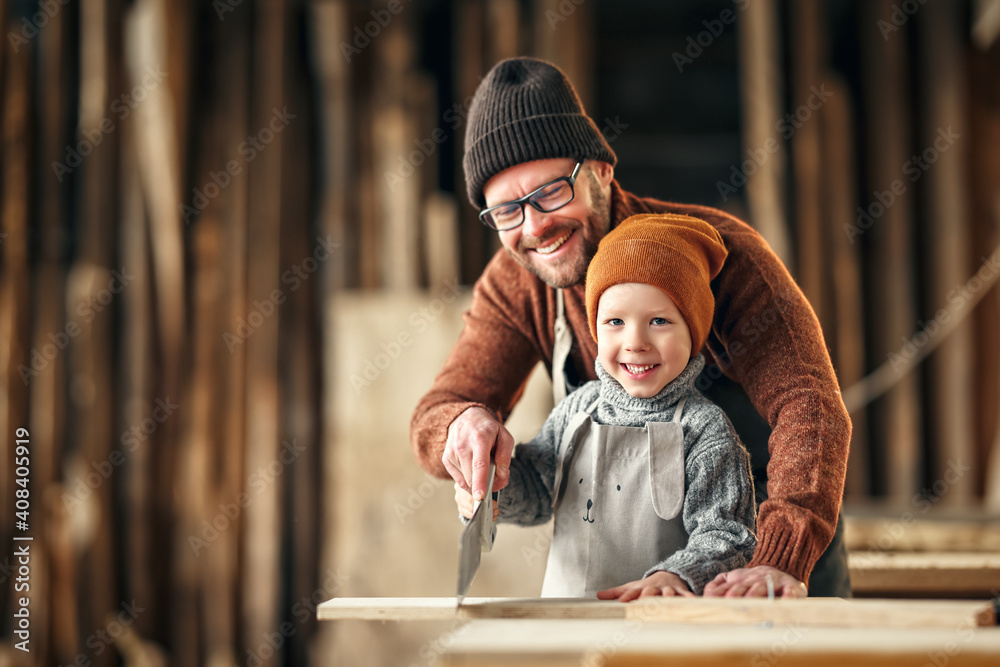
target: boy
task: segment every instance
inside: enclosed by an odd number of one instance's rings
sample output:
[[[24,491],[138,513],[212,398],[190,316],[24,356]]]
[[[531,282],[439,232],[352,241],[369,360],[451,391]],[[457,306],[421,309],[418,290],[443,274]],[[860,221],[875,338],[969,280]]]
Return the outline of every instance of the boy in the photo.
[[[554,533],[542,591],[543,597],[596,597],[626,601],[649,595],[698,595],[716,575],[747,565],[756,545],[754,492],[748,456],[723,411],[701,395],[693,385],[705,363],[700,353],[712,322],[714,302],[710,285],[728,254],[716,229],[701,220],[677,214],[645,214],[630,217],[603,238],[586,274],[586,304],[591,333],[598,345],[597,380],[587,383],[558,404],[533,441],[518,446],[510,468],[510,479],[495,510],[499,520],[525,525],[544,523],[555,513]],[[471,517],[472,495],[456,487],[456,500],[463,515]]]

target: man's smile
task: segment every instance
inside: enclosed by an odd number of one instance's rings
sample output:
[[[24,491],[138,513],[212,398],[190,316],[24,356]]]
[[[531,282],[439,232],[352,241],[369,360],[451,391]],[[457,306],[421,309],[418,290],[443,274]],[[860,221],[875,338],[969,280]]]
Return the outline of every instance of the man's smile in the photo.
[[[531,249],[538,253],[538,254],[547,255],[552,253],[564,244],[573,234],[573,230],[571,230],[566,232],[551,242],[544,246],[539,246]]]

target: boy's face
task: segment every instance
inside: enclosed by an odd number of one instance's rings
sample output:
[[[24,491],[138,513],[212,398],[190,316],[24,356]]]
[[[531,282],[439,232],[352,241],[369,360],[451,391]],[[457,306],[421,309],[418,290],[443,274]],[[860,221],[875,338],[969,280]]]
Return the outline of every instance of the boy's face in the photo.
[[[621,384],[632,397],[642,398],[652,397],[682,372],[690,360],[692,343],[688,326],[671,298],[654,286],[637,283],[624,283],[612,286],[603,292],[598,303],[597,324],[598,359],[606,371]]]

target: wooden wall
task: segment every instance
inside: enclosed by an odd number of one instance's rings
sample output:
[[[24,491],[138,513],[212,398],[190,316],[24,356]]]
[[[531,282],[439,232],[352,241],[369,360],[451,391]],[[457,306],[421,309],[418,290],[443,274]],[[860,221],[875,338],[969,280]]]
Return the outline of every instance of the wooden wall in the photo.
[[[466,201],[460,164],[468,102],[481,76],[500,57],[534,53],[569,71],[594,118],[622,118],[615,140],[625,187],[660,197],[684,197],[737,211],[762,230],[788,261],[821,318],[856,426],[847,491],[850,503],[889,502],[898,507],[1000,508],[1000,290],[992,287],[1000,238],[1000,50],[991,2],[929,0],[911,15],[892,16],[897,3],[826,0],[650,3],[629,19],[617,3],[544,0],[325,1],[281,0],[100,0],[45,2],[2,0],[0,4],[0,379],[0,601],[6,630],[16,601],[12,583],[14,519],[16,428],[30,432],[31,655],[0,642],[0,664],[258,665],[327,663],[316,647],[315,603],[338,594],[355,573],[335,567],[354,536],[325,504],[324,472],[358,439],[343,432],[336,394],[349,378],[338,333],[351,326],[338,304],[369,299],[365,312],[431,300],[449,285],[470,285],[498,246]],[[724,200],[714,194],[790,113],[808,116],[763,169]],[[673,58],[728,10],[735,16],[681,72]],[[395,427],[408,419],[412,404],[376,390],[370,396]],[[428,354],[424,368],[406,373],[425,386],[437,370]],[[925,170],[912,160],[927,151],[935,162]]]

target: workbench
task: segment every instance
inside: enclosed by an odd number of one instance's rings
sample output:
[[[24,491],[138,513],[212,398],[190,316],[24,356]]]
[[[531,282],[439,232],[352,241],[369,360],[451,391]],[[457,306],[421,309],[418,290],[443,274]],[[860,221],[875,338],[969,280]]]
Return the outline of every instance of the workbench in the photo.
[[[690,667],[768,667],[775,664],[781,667],[928,667],[996,667],[1000,662],[1000,628],[978,629],[962,626],[947,629],[815,628],[789,622],[768,626],[697,626],[638,622],[625,620],[481,620],[468,623],[441,640],[440,667],[498,667],[502,666],[563,667],[573,666],[640,667],[668,664]]]
[[[643,666],[663,663],[664,658],[683,666],[738,665],[769,666],[781,659],[781,666],[815,665],[904,665],[916,667],[995,667],[1000,664],[1000,629],[993,601],[793,599],[650,598],[627,603],[586,599],[494,598],[468,598],[458,607],[454,597],[440,598],[337,598],[321,604],[316,611],[319,620],[418,621],[454,621],[450,629],[422,646],[421,657],[444,667],[517,665],[522,666],[604,665]]]

